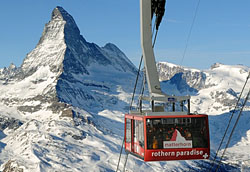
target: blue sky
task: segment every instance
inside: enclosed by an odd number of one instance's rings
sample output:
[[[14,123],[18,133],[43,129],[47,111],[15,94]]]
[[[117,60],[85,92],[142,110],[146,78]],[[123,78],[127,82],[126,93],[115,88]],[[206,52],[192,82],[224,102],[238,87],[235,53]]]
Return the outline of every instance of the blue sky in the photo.
[[[42,33],[44,26],[50,19],[52,10],[57,6],[61,6],[73,16],[84,38],[89,42],[93,42],[103,47],[108,42],[116,44],[130,59],[137,67],[141,54],[140,39],[139,16],[139,0],[35,0],[24,0],[20,1],[16,0],[0,1],[0,14],[1,18],[0,37],[0,68],[7,67],[12,62],[18,66],[20,66],[27,53],[29,53],[37,44]],[[231,65],[242,64],[250,67],[250,0],[201,0],[195,23],[192,32],[185,57],[181,63],[188,34],[192,21],[198,0],[168,0],[165,15],[160,27],[155,47],[156,61],[166,61],[177,64],[181,64],[188,67],[203,69],[208,69],[213,63],[218,62]]]

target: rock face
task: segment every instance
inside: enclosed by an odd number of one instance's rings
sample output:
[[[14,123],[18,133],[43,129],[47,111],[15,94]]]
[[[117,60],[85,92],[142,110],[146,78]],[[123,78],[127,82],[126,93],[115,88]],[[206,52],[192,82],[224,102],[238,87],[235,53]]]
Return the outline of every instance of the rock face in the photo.
[[[205,73],[196,69],[185,68],[181,66],[180,66],[165,62],[159,62],[158,64],[157,62],[157,67],[159,74],[159,78],[161,81],[170,80],[174,75],[178,73],[182,73],[182,79],[184,79],[186,81],[189,86],[195,89],[201,89],[205,87],[205,83],[206,77]]]
[[[161,62],[157,64],[160,80],[163,81],[163,87],[167,87],[166,94],[185,95],[192,95],[191,100],[194,108],[197,112],[211,114],[226,113],[234,108],[240,93],[248,74],[249,68],[245,66],[238,65],[232,66],[216,63],[212,65],[210,69],[202,71],[200,70],[182,67],[180,66],[165,62]],[[247,109],[250,107],[247,105]]]
[[[5,116],[1,116],[1,113],[0,116],[0,131],[2,131],[6,129],[7,128],[12,129],[16,129],[20,127],[23,123],[19,120],[14,118],[12,118]],[[1,139],[1,135],[0,137]]]
[[[11,161],[11,160],[7,162],[4,167],[3,172],[23,172],[24,171],[22,167],[21,169],[18,164],[19,163],[14,162],[16,161]]]

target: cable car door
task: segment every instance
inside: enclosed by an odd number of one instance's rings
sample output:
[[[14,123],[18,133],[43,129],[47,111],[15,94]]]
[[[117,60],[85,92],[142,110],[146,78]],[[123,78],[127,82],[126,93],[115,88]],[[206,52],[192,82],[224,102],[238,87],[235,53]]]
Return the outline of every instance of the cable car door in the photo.
[[[133,120],[133,142],[132,151],[142,157],[144,157],[144,133],[143,120],[142,118],[138,118],[138,119]]]
[[[125,121],[126,125],[125,123],[126,127],[125,125],[126,128],[125,133],[126,131],[125,135],[126,137],[125,144],[125,149],[131,152],[132,150],[132,142],[133,144],[132,139],[132,122],[133,120],[128,118],[127,117]]]

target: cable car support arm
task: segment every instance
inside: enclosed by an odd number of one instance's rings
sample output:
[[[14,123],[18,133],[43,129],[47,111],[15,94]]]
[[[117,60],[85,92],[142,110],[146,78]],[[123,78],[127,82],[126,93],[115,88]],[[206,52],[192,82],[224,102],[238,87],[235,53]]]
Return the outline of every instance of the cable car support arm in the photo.
[[[190,97],[191,96],[170,96],[163,93],[161,89],[158,75],[154,53],[152,43],[152,19],[155,14],[156,18],[155,20],[156,24],[156,29],[158,30],[160,24],[165,11],[165,6],[166,0],[140,0],[140,19],[141,41],[141,45],[143,53],[143,57],[146,74],[147,82],[148,83],[149,97],[143,97],[139,98],[142,100],[146,100],[152,102],[152,108],[154,103],[154,101],[163,102],[173,102],[180,101],[178,102],[186,101],[186,99],[189,103]]]

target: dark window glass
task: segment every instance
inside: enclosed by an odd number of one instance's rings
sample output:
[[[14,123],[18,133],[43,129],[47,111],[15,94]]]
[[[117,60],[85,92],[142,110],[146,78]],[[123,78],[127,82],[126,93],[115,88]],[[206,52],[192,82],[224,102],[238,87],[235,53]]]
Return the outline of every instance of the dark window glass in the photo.
[[[148,119],[146,120],[147,134],[147,149],[162,149],[167,148],[165,149],[176,148],[204,148],[208,147],[208,133],[206,121],[206,117],[194,117],[190,118],[166,118]]]

